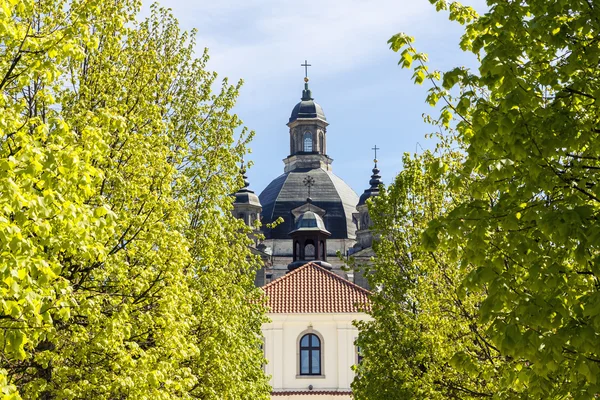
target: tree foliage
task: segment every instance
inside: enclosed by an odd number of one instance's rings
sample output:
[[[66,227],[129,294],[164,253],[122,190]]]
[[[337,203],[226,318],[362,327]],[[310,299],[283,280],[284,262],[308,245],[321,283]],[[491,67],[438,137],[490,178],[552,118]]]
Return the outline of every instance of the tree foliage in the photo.
[[[234,133],[243,123],[231,112],[241,84],[231,85],[225,79],[216,94],[211,93],[217,75],[206,70],[207,54],[194,58],[194,35],[181,31],[170,13],[154,5],[147,20],[137,23],[138,1],[101,2],[86,0],[8,1],[0,2],[0,108],[0,301],[1,389],[4,398],[80,399],[268,398],[269,388],[261,369],[260,326],[265,316],[251,277],[259,262],[249,254],[247,229],[230,214],[230,194],[240,185],[236,166],[252,134],[244,128],[236,142]]]
[[[462,197],[421,229],[420,251],[447,255],[460,282],[455,292],[461,296],[482,296],[473,304],[478,323],[485,328],[484,338],[500,357],[491,368],[498,386],[484,397],[505,398],[586,399],[597,397],[600,392],[600,254],[599,250],[600,172],[599,124],[600,120],[600,4],[590,0],[528,0],[520,2],[488,1],[489,11],[480,17],[471,8],[439,0],[431,0],[439,10],[448,10],[451,19],[464,25],[465,31],[460,43],[461,48],[476,55],[479,62],[477,71],[459,67],[444,73],[430,72],[426,66],[427,56],[414,49],[412,37],[400,33],[390,40],[392,50],[401,52],[401,66],[413,69],[415,83],[432,82],[427,99],[431,105],[441,104],[441,113],[432,122],[456,131],[456,146],[463,149],[465,158],[456,172],[456,178],[448,181],[447,194],[464,193]],[[452,367],[457,373],[466,373],[478,360],[477,356],[461,349],[460,343],[445,342],[444,334],[436,344],[454,353]],[[425,342],[427,329],[411,329],[411,344]],[[406,312],[381,313],[399,325],[409,316]],[[410,385],[419,381],[418,369],[410,367],[414,376],[407,375]],[[382,298],[395,287],[382,280]],[[487,382],[486,367],[479,364],[476,371]],[[396,360],[398,370],[411,359]],[[458,398],[479,397],[472,393],[461,393]],[[440,357],[434,361],[439,368],[447,358]],[[444,314],[432,315],[443,325]],[[371,343],[380,336],[372,331]],[[374,314],[377,323],[385,317]],[[365,376],[371,367],[367,361]],[[442,390],[432,385],[436,394]],[[442,165],[450,165],[441,157]]]
[[[358,375],[352,385],[356,399],[390,399],[423,398],[440,399],[490,396],[499,390],[500,369],[512,364],[490,343],[486,333],[489,324],[482,323],[477,317],[478,307],[484,296],[483,291],[467,291],[462,289],[461,283],[471,267],[459,265],[460,249],[427,251],[437,239],[423,234],[431,222],[441,217],[467,197],[466,191],[450,191],[463,158],[460,152],[448,148],[449,142],[442,139],[436,152],[427,151],[420,155],[403,156],[404,169],[388,189],[382,188],[371,208],[373,227],[379,238],[374,244],[375,264],[366,272],[372,285],[378,288],[373,294],[372,321],[358,322],[361,333],[357,341],[363,358],[357,369]]]

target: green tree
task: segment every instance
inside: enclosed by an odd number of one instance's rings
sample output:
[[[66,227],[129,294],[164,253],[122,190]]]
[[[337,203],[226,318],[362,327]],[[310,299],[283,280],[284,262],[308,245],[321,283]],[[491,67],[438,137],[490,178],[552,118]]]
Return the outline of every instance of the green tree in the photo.
[[[469,272],[469,266],[460,265],[460,249],[426,251],[437,239],[423,234],[431,222],[441,217],[466,198],[465,190],[450,190],[463,158],[460,152],[448,148],[449,142],[442,138],[437,150],[410,157],[407,153],[403,159],[404,168],[388,189],[381,188],[380,194],[370,206],[374,231],[379,238],[374,244],[375,254],[374,265],[367,272],[371,285],[378,288],[372,295],[372,320],[357,323],[361,332],[357,342],[363,358],[357,368],[357,376],[352,386],[356,399],[386,399],[427,398],[434,399],[490,397],[499,391],[499,371],[510,364],[491,343],[486,334],[487,325],[480,322],[477,315],[479,303],[484,295],[481,291],[464,291],[460,285]]]
[[[506,361],[498,368],[500,391],[494,394],[497,398],[520,397],[552,399],[587,399],[597,397],[600,392],[600,270],[599,243],[600,179],[599,109],[600,83],[600,4],[590,0],[528,0],[520,2],[488,1],[489,11],[480,17],[470,8],[440,0],[432,0],[437,8],[449,10],[450,18],[466,26],[460,47],[476,55],[479,61],[478,70],[456,68],[443,74],[427,70],[425,55],[416,51],[411,37],[399,33],[390,40],[392,48],[402,54],[401,64],[409,69],[415,61],[414,78],[417,83],[429,80],[433,83],[426,100],[434,105],[441,101],[442,108],[438,123],[456,129],[458,142],[464,148],[465,159],[448,189],[450,193],[465,191],[466,196],[445,213],[431,221],[423,234],[422,250],[458,255],[456,261],[468,272],[461,280],[460,292],[482,293],[481,303],[476,304],[478,320],[487,327],[486,336]]]
[[[0,149],[0,262],[2,311],[0,325],[2,393],[5,398],[126,398],[145,399],[198,398],[268,398],[269,388],[261,369],[260,326],[265,314],[251,280],[258,261],[248,251],[247,229],[230,214],[230,194],[240,185],[237,165],[252,135],[244,128],[236,142],[234,133],[243,124],[231,111],[241,85],[229,85],[225,79],[218,94],[210,93],[217,75],[206,71],[207,54],[194,59],[194,35],[180,31],[176,20],[168,12],[153,6],[150,18],[136,23],[139,2],[126,0],[114,2],[44,0],[40,1],[2,1],[0,9],[2,111]]]

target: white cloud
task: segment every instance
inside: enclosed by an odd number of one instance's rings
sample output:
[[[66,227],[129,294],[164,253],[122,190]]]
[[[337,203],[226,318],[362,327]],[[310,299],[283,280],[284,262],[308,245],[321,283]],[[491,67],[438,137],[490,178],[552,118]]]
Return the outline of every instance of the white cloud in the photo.
[[[269,0],[244,2],[236,0],[222,1],[211,3],[195,3],[188,0],[171,0],[168,4],[173,10],[185,28],[198,28],[198,45],[209,47],[211,58],[210,67],[232,78],[244,77],[251,86],[265,78],[281,77],[290,74],[301,75],[299,55],[304,55],[319,71],[319,75],[326,76],[359,66],[370,61],[375,54],[387,51],[385,43],[394,29],[419,19],[418,17],[430,12],[432,7],[425,1],[371,0],[331,0],[298,2]]]
[[[331,124],[328,135],[328,149],[335,160],[334,169],[360,192],[365,186],[372,167],[370,147],[376,142],[382,148],[380,162],[385,179],[389,182],[401,166],[400,158],[403,151],[413,152],[417,142],[423,141],[423,133],[431,131],[431,127],[422,125],[420,114],[429,110],[424,102],[426,88],[413,86],[409,71],[402,71],[396,65],[399,55],[390,51],[386,42],[395,32],[404,31],[416,37],[418,49],[430,53],[432,70],[470,62],[458,48],[458,39],[461,29],[455,22],[448,22],[446,13],[436,13],[435,8],[426,0],[335,0],[307,1],[271,0],[158,0],[171,9],[184,30],[197,29],[198,54],[207,46],[211,59],[207,67],[234,81],[243,77],[245,83],[235,110],[257,134],[253,143],[255,166],[250,172],[252,185],[256,190],[262,188],[282,170],[281,159],[287,155],[288,147],[287,119],[294,104],[299,100],[304,72],[300,65],[306,57],[313,66],[309,71],[314,96],[323,106]],[[475,0],[478,9],[485,9],[484,0]]]

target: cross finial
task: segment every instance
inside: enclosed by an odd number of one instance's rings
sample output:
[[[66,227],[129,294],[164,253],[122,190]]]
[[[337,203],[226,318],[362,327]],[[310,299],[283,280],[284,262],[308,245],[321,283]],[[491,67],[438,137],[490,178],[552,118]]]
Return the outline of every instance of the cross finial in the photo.
[[[308,198],[310,198],[310,194],[311,188],[314,184],[315,183],[315,179],[312,177],[308,175],[303,180],[304,185],[308,187]]]
[[[312,65],[308,63],[306,59],[303,65],[302,63],[301,66],[305,67],[305,79],[309,78],[308,77],[308,73],[307,73],[309,65],[310,66]]]
[[[376,146],[378,145],[376,145],[371,149],[374,150],[374,161],[376,164],[378,160],[377,159],[377,150],[379,150],[381,149]]]

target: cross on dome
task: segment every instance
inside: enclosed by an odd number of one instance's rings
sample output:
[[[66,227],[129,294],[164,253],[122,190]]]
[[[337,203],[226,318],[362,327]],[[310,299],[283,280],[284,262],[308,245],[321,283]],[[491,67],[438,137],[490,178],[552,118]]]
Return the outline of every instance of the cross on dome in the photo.
[[[378,145],[376,145],[372,148],[370,149],[374,150],[374,162],[376,165],[378,161],[377,158],[377,150],[379,150],[381,149],[376,146]]]
[[[304,64],[301,64],[301,66],[305,67],[305,81],[309,80],[308,79],[308,67],[313,65],[309,64],[308,63],[306,59],[305,60]]]
[[[315,183],[315,179],[312,177],[308,175],[304,178],[303,182],[306,187],[307,185],[308,191],[308,197],[310,200],[310,196],[311,188]]]

